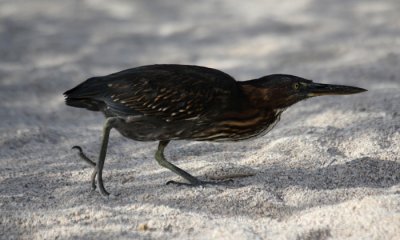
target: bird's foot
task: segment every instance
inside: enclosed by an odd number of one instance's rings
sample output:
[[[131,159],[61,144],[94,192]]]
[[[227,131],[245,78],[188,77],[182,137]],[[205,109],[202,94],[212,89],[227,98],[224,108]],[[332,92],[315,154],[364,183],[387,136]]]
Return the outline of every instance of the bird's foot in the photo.
[[[83,151],[81,147],[79,146],[73,146],[72,149],[74,149],[78,150],[79,157],[84,161],[93,167],[97,166],[96,165],[96,163],[88,157],[87,156]]]
[[[168,181],[166,184],[167,185],[171,184],[179,186],[189,186],[194,187],[198,186],[213,185],[223,185],[228,184],[233,182],[233,180],[231,179],[227,180],[219,181],[205,181],[199,180],[192,182],[188,183],[175,181],[173,180]]]
[[[85,154],[80,146],[73,146],[72,149],[74,149],[78,150],[78,155],[79,153],[80,158],[93,167],[93,171],[91,177],[91,191],[95,191],[97,187],[96,183],[96,176],[98,172],[98,170],[96,167],[96,163],[92,160]],[[99,190],[100,194],[104,197],[108,197],[110,194],[104,187],[102,180],[97,179],[98,180]]]

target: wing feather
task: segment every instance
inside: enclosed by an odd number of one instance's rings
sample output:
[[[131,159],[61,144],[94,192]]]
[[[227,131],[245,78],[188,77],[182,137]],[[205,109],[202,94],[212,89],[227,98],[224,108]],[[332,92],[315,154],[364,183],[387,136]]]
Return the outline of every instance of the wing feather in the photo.
[[[199,117],[203,114],[216,102],[229,98],[232,98],[237,89],[236,81],[228,75],[215,69],[194,66],[176,65],[152,65],[150,66],[133,69],[114,74],[104,77],[106,79],[109,93],[103,100],[112,112],[127,115],[140,114],[162,118],[167,121]]]

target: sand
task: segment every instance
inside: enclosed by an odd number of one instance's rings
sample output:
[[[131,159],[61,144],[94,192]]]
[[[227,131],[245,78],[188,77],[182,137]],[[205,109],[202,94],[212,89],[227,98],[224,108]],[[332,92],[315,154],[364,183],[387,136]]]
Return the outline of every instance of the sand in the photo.
[[[117,1],[95,0],[78,1],[34,0],[2,0],[0,7],[0,239],[344,239],[400,239],[400,4],[398,0],[366,1],[362,0],[210,1]],[[167,146],[166,155],[172,162],[203,179],[217,179],[239,174],[249,175],[224,186],[180,187],[165,184],[169,179],[180,180],[173,173],[157,165],[153,157],[157,142],[133,142],[112,131],[104,172],[105,186],[116,196],[106,199],[90,189],[91,168],[81,161],[71,147],[78,144],[94,159],[99,151],[103,118],[101,114],[65,106],[62,93],[91,76],[107,74],[127,68],[154,63],[196,64],[221,69],[241,81],[274,73],[293,74],[325,83],[353,85],[369,89],[365,93],[349,96],[315,98],[297,104],[283,113],[281,122],[265,137],[237,143],[220,143],[177,141]]]

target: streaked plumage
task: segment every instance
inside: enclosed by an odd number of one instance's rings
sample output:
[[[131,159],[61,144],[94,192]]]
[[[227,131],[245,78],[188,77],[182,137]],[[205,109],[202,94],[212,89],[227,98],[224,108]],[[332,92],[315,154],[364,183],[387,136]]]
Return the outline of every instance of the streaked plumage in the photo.
[[[215,69],[197,66],[166,64],[145,66],[130,69],[106,76],[91,78],[65,93],[67,105],[103,112],[107,119],[105,126],[102,150],[97,165],[81,152],[81,156],[96,166],[92,179],[92,186],[95,187],[94,178],[99,171],[98,184],[103,195],[108,194],[102,185],[101,173],[106,151],[109,131],[114,128],[120,132],[125,137],[141,141],[160,141],[160,145],[155,157],[159,163],[180,175],[194,185],[204,183],[165,160],[163,153],[165,147],[170,140],[225,141],[236,141],[251,138],[267,132],[271,129],[279,119],[281,114],[286,108],[299,101],[313,96],[331,94],[350,94],[365,91],[359,88],[336,85],[317,84],[305,79],[290,75],[279,74],[271,75],[248,81],[239,82],[227,74]]]
[[[126,70],[103,77],[97,77],[91,78],[64,94],[67,96],[66,103],[72,106],[85,107],[84,105],[74,104],[72,101],[76,99],[82,99],[95,100],[99,107],[98,110],[104,111],[111,115],[132,115],[141,114],[151,116],[155,116],[167,121],[192,118],[201,115],[214,104],[219,103],[229,103],[238,97],[238,87],[234,79],[230,76],[220,71],[208,68],[193,66],[171,65],[151,65]],[[108,110],[103,109],[107,106]]]

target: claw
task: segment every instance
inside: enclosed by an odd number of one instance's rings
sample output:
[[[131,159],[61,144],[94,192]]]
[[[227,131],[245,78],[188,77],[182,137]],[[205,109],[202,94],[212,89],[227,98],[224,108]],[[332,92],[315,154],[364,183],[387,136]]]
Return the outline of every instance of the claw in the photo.
[[[83,152],[81,147],[79,146],[73,146],[72,149],[77,149],[81,154]]]
[[[95,165],[97,164],[84,154],[82,148],[79,146],[73,146],[72,149],[77,149],[78,151],[78,155],[79,153],[80,158],[93,167],[97,166]]]

